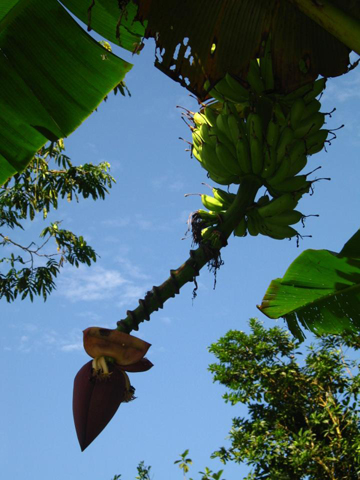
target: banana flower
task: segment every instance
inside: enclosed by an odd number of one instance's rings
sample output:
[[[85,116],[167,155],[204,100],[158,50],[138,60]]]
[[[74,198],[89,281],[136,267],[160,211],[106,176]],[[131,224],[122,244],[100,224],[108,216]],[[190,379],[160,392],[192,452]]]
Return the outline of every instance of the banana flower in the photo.
[[[85,364],[77,374],[74,381],[73,400],[73,412],[75,426],[79,443],[82,451],[96,438],[111,420],[121,403],[133,400],[135,389],[131,386],[129,378],[126,372],[141,372],[149,370],[153,365],[148,359],[144,357],[149,348],[150,344],[138,338],[122,332],[98,327],[90,327],[83,331],[84,349],[93,360]]]

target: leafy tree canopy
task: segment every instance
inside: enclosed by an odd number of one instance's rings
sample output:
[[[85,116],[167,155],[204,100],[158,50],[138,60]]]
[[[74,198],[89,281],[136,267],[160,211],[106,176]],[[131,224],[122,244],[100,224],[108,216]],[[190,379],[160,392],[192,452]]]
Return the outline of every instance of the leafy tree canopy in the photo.
[[[359,338],[354,336],[322,336],[317,345],[308,347],[306,356],[303,360],[298,349],[299,342],[294,340],[286,330],[276,327],[266,330],[257,319],[250,319],[250,335],[240,331],[230,331],[209,349],[219,359],[217,363],[209,366],[215,380],[228,388],[224,398],[233,405],[241,403],[248,406],[249,418],[234,417],[230,433],[231,447],[220,449],[213,454],[225,463],[229,461],[244,462],[253,467],[253,472],[247,476],[247,480],[273,479],[281,480],[358,479],[360,472],[360,409],[357,401],[360,388],[359,362],[345,357],[344,351],[350,347],[356,350],[360,348]]]
[[[60,200],[65,198],[69,201],[81,198],[104,199],[115,180],[109,173],[110,164],[103,162],[98,165],[86,164],[74,167],[69,157],[64,154],[64,144],[61,140],[41,149],[24,172],[17,174],[0,188],[0,246],[12,249],[11,253],[0,259],[0,298],[5,297],[8,302],[14,301],[19,295],[22,300],[28,296],[32,300],[37,295],[46,299],[48,295],[55,287],[55,280],[61,268],[66,262],[77,267],[82,263],[90,266],[96,259],[96,253],[83,237],[61,228],[59,221],[54,222],[44,228],[40,234],[40,244],[33,242],[25,246],[12,239],[11,230],[24,229],[23,221],[27,219],[33,220],[40,211],[45,221],[50,210],[58,208]],[[55,252],[48,249],[48,243],[52,238],[57,246]]]

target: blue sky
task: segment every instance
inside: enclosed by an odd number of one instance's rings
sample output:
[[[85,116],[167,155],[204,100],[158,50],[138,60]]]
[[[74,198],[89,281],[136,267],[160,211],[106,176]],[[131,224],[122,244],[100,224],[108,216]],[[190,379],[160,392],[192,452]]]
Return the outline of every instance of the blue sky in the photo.
[[[322,103],[324,112],[337,108],[327,125],[335,128],[344,123],[345,128],[337,132],[338,137],[328,149],[310,158],[306,171],[323,165],[318,176],[331,177],[331,182],[324,181],[316,183],[315,194],[302,199],[299,208],[304,214],[320,214],[308,219],[303,233],[313,237],[303,239],[297,249],[296,241],[278,241],[262,237],[231,238],[222,256],[225,264],[218,273],[217,288],[213,289],[213,276],[204,268],[199,278],[198,297],[192,301],[193,284],[185,286],[179,296],[170,300],[135,334],[152,344],[147,356],[156,365],[149,372],[130,375],[138,398],[132,403],[121,405],[114,419],[86,451],[81,453],[74,430],[71,407],[73,378],[88,358],[82,347],[82,330],[90,326],[114,327],[148,290],[164,281],[172,268],[176,268],[187,259],[192,240],[184,239],[189,213],[201,207],[200,197],[183,194],[209,192],[201,183],[208,181],[205,172],[186,150],[187,146],[179,137],[190,139],[189,131],[180,117],[178,105],[195,110],[198,104],[184,89],[154,68],[154,44],[149,41],[140,56],[134,57],[121,51],[120,56],[136,64],[125,80],[132,94],[131,98],[110,95],[108,100],[66,141],[66,152],[75,164],[109,162],[117,182],[105,201],[80,200],[79,204],[63,202],[58,211],[50,214],[48,220],[63,220],[62,226],[84,236],[100,256],[93,268],[65,266],[57,282],[57,289],[45,304],[41,299],[1,303],[0,353],[3,366],[0,430],[0,457],[4,479],[110,480],[119,472],[125,480],[133,480],[139,460],[152,465],[153,479],[182,478],[182,473],[173,463],[187,447],[194,462],[190,476],[207,466],[216,471],[221,468],[220,462],[208,459],[213,451],[225,444],[232,417],[246,414],[242,406],[230,407],[220,398],[225,389],[213,383],[206,366],[215,360],[207,351],[207,347],[230,329],[247,330],[248,318],[258,316],[268,326],[284,323],[267,320],[256,308],[272,278],[281,277],[292,260],[306,248],[338,250],[359,227],[358,213],[360,205],[358,182],[360,171],[358,152],[360,143],[360,73],[356,70],[339,79],[330,79]],[[36,240],[44,224],[40,217],[28,224],[24,237],[15,232],[14,240]],[[229,480],[245,476],[248,468],[229,464],[225,469],[225,478]]]

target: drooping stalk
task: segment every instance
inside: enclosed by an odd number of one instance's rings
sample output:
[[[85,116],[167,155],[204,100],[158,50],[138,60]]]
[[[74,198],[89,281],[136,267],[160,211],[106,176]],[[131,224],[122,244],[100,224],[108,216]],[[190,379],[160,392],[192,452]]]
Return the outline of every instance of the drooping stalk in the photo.
[[[189,258],[178,268],[174,270],[170,270],[170,277],[158,286],[154,286],[151,291],[147,292],[144,298],[139,300],[139,305],[134,311],[127,311],[127,316],[117,323],[118,330],[129,333],[133,330],[138,330],[139,324],[145,320],[149,320],[151,313],[160,309],[167,300],[174,297],[186,283],[191,282],[199,275],[199,271],[211,260],[218,257],[220,249],[212,247],[203,243],[195,250],[191,250]],[[221,240],[222,246],[226,246],[228,238],[245,214],[248,207],[253,204],[256,194],[261,185],[261,180],[254,176],[248,176],[243,178],[235,199],[223,217],[223,221],[217,228],[217,232]]]
[[[356,53],[360,54],[360,21],[346,13],[342,10],[333,5],[331,1],[327,0],[288,0],[306,15],[330,33]]]

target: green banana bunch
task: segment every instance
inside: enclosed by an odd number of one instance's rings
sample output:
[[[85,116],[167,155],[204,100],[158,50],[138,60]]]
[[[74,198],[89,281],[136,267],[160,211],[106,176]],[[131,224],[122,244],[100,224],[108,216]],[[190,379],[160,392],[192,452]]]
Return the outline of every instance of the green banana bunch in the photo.
[[[227,73],[224,78],[218,82],[215,86],[209,93],[212,97],[221,102],[225,102],[227,101],[232,102],[236,104],[249,103],[249,90],[246,88],[232,76]],[[209,81],[204,84],[205,89],[209,88]]]
[[[212,190],[213,196],[207,195],[205,194],[201,195],[201,199],[204,206],[206,208],[211,212],[222,213],[228,209],[231,205],[235,199],[236,195],[228,192],[220,188],[213,187]]]
[[[326,86],[326,79],[321,78],[286,95],[276,94],[275,89],[270,38],[266,43],[262,43],[263,53],[260,58],[251,60],[246,78],[241,80],[228,74],[212,88],[208,81],[206,86],[215,100],[201,107],[200,112],[192,114],[193,154],[212,180],[220,185],[241,184],[245,176],[255,176],[260,178],[269,195],[264,195],[246,213],[234,230],[234,235],[242,237],[248,233],[253,236],[261,234],[276,239],[290,238],[300,234],[292,226],[303,219],[303,214],[296,209],[299,199],[310,190],[312,183],[302,172],[307,164],[309,156],[322,151],[330,130],[324,128],[325,114],[321,112],[321,105],[318,98]],[[206,243],[217,244],[216,228],[221,220],[221,215],[228,210],[234,200],[235,195],[219,188],[214,188],[211,195],[201,195],[202,203],[206,210],[199,210],[198,215],[201,219],[199,232]]]
[[[211,211],[199,209],[192,215],[196,214],[201,220],[202,224],[209,226],[215,225],[219,223],[220,217],[219,219],[219,214],[213,211]]]
[[[247,222],[245,216],[244,216],[234,230],[234,236],[241,237],[243,237],[247,235]]]
[[[290,226],[299,222],[304,216],[301,212],[294,210],[299,201],[291,194],[285,194],[274,200],[269,201],[267,197],[262,197],[252,209],[247,213],[247,228],[250,235],[254,236],[261,234],[276,239],[292,238],[299,233]]]

